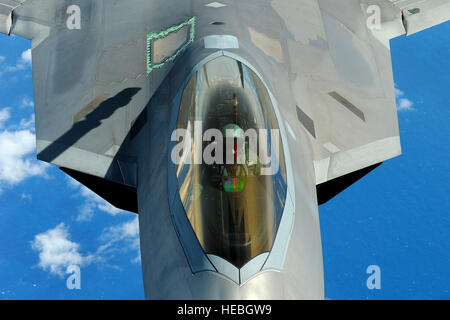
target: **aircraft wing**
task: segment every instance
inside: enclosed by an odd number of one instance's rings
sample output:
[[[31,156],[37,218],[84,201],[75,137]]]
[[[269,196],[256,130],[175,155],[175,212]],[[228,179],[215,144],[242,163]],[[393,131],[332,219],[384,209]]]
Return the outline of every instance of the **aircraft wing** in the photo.
[[[22,5],[22,3],[26,1],[27,0],[3,0],[1,1],[0,2],[0,33],[10,34],[12,23],[12,17],[13,11]]]
[[[147,76],[147,35],[152,31],[156,31],[179,24],[187,19],[190,7],[188,2],[180,1],[177,6],[167,5],[162,1],[134,0],[132,6],[129,1],[76,1],[78,9],[73,7],[74,2],[67,0],[0,0],[0,32],[24,37],[31,40],[35,108],[37,151],[39,159],[56,165],[89,186],[99,185],[103,178],[116,184],[100,188],[113,190],[122,184],[135,190],[136,184],[136,165],[134,156],[120,150],[134,125],[155,91],[170,70],[170,67],[156,69]],[[122,197],[108,196],[95,189],[116,206],[135,211],[136,207],[123,205],[114,200]],[[147,12],[159,12],[149,19]],[[161,43],[161,52],[165,52],[165,43]]]
[[[235,6],[237,14],[224,14],[223,21],[230,21],[221,29],[211,29],[213,24],[207,20],[208,5],[201,1],[133,0],[133,5],[128,1],[78,1],[81,14],[80,29],[69,29],[72,0],[0,0],[0,32],[22,36],[32,40],[33,75],[35,96],[36,128],[38,158],[65,168],[130,186],[135,186],[135,168],[133,155],[119,152],[135,124],[139,124],[139,116],[171,68],[148,65],[148,36],[157,36],[155,31],[166,30],[159,53],[176,56],[186,43],[175,36],[166,36],[189,26],[190,18],[197,16],[202,24],[202,36],[225,32],[238,36],[253,52],[264,55],[267,66],[278,64],[286,73],[291,88],[277,88],[277,92],[292,95],[295,105],[282,105],[282,113],[291,132],[304,131],[310,141],[317,186],[376,165],[401,154],[395,95],[389,41],[395,37],[416,32],[448,20],[450,13],[450,0],[275,0],[261,6],[264,13],[273,18],[270,25],[254,23],[255,27],[241,28],[242,19],[249,21],[248,12],[254,12],[257,4],[223,0],[230,11]],[[379,28],[368,29],[368,25],[374,5],[380,8]],[[192,28],[187,34],[186,42],[193,39]]]
[[[382,0],[352,1],[319,0],[317,1],[275,1],[273,5],[275,9],[283,18],[293,36],[287,42],[291,58],[291,90],[295,98],[296,110],[288,119],[288,125],[294,132],[299,128],[306,132],[312,146],[318,191],[338,181],[342,184],[354,182],[384,161],[401,154],[395,94],[389,40],[406,33],[411,34],[448,20],[450,16],[450,0],[411,1],[407,0],[394,1]],[[368,23],[373,17],[373,4],[380,11],[379,24],[376,28],[369,28]],[[293,12],[307,12],[307,17],[302,23]]]
[[[448,21],[450,14],[450,2],[446,0],[388,0],[391,2],[399,9],[401,10],[403,20],[407,35],[410,35],[444,22]]]

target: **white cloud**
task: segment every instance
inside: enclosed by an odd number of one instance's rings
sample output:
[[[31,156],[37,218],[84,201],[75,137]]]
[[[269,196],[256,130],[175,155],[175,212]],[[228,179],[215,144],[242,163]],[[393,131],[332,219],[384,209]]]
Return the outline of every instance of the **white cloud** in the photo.
[[[405,97],[405,93],[401,90],[399,88],[395,87],[395,93],[397,100],[397,110],[400,111],[411,111],[415,110],[413,107],[414,103],[410,100]]]
[[[21,198],[23,200],[32,201],[32,195],[24,193],[22,193]]]
[[[90,263],[94,260],[94,256],[82,256],[79,251],[80,245],[77,243],[70,240],[70,235],[66,226],[62,223],[58,225],[58,226],[43,233],[36,235],[32,243],[32,249],[39,253],[39,261],[38,266],[44,270],[62,277],[66,272],[67,266],[74,265],[82,266]]]
[[[404,94],[405,93],[396,87],[395,90],[395,94],[397,98],[399,98],[403,96]]]
[[[17,61],[15,65],[6,65],[4,69],[4,72],[15,72],[24,70],[28,69],[31,65],[32,60],[31,55],[31,49],[25,50],[27,51],[22,52],[21,56]]]
[[[5,70],[3,71],[8,72],[15,72],[25,70],[27,66],[24,64],[20,62],[19,61],[16,65],[12,65],[6,66]]]
[[[50,165],[36,160],[34,155],[35,151],[34,114],[28,119],[21,119],[20,125],[12,125],[2,130],[4,124],[10,117],[9,109],[2,109],[0,112],[0,150],[1,154],[0,159],[0,191],[4,185],[16,185],[28,178],[36,176],[40,176],[47,177],[46,170]]]
[[[21,61],[23,61],[25,63],[31,64],[32,62],[32,54],[31,49],[29,49],[25,51],[21,54]]]
[[[81,194],[92,207],[95,207],[100,210],[110,214],[112,215],[116,215],[120,213],[124,213],[125,212],[121,210],[116,208],[103,199],[86,187],[85,186],[81,186],[80,194]]]
[[[404,98],[403,98],[398,101],[398,110],[401,111],[410,111],[414,110],[413,106],[413,102],[408,99]]]
[[[26,97],[24,97],[21,102],[20,106],[23,107],[34,107],[34,102],[29,99]]]
[[[98,197],[100,201],[97,205],[98,209],[107,213],[114,216],[115,215],[124,213],[126,212],[122,210],[115,207],[109,203],[97,196],[97,199]]]
[[[39,261],[38,266],[43,270],[55,275],[62,277],[66,274],[67,267],[74,265],[81,267],[94,263],[107,264],[107,261],[115,257],[115,253],[136,252],[136,257],[130,261],[136,263],[140,262],[139,224],[137,215],[131,220],[105,229],[100,239],[103,243],[94,254],[82,255],[80,248],[80,244],[71,240],[71,236],[68,229],[64,223],[60,223],[57,227],[36,235],[31,243],[32,249],[39,254]],[[117,266],[109,265],[109,267],[118,268]]]
[[[4,184],[15,185],[30,177],[37,176],[46,176],[46,169],[49,165],[39,162],[31,157],[35,150],[35,136],[33,132],[27,129],[21,129],[23,130],[11,131],[7,130],[0,132],[0,148],[1,152],[0,163],[0,187]]]
[[[79,222],[91,221],[93,217],[94,213],[93,207],[90,204],[86,203],[84,205],[78,208],[78,214],[76,218],[76,221]]]
[[[135,216],[132,220],[116,226],[109,228],[108,233],[108,237],[115,241],[114,242],[125,239],[132,239],[134,242],[139,236],[139,222],[138,217],[136,214]]]
[[[0,130],[3,127],[5,122],[10,119],[10,110],[9,108],[5,108],[5,109],[0,110]]]
[[[136,258],[131,261],[134,263],[140,262],[140,251],[139,228],[139,222],[138,217],[136,214],[133,219],[127,222],[105,229],[103,233],[101,238],[105,243],[97,249],[97,255],[100,255],[106,257],[119,249],[116,248],[119,247],[123,250],[127,251],[129,250],[136,251]]]
[[[19,128],[26,129],[30,130],[34,132],[35,128],[35,117],[34,112],[33,115],[32,113],[28,119],[23,118],[20,122],[19,127]]]
[[[78,215],[76,218],[77,222],[89,221],[92,219],[95,209],[102,211],[114,216],[120,214],[126,213],[127,212],[115,207],[103,199],[86,187],[82,185],[72,178],[68,177],[68,183],[71,188],[79,191],[77,195],[84,198],[84,202],[78,209]]]
[[[4,56],[0,56],[0,63],[3,63],[6,59]]]

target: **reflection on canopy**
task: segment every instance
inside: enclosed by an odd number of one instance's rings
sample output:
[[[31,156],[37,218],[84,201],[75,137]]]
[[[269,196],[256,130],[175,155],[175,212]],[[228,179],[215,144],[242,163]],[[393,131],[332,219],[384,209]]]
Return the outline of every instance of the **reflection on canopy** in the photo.
[[[197,164],[184,158],[177,167],[177,175],[181,200],[192,227],[205,253],[220,256],[239,268],[258,255],[271,250],[283,211],[286,199],[286,173],[283,148],[280,140],[277,160],[273,150],[273,138],[269,133],[266,147],[258,144],[258,149],[263,147],[271,151],[272,161],[278,161],[279,169],[274,175],[261,175],[264,162],[249,145],[249,141],[242,134],[248,130],[271,129],[279,129],[269,95],[264,85],[255,73],[236,60],[226,57],[220,57],[208,63],[192,76],[183,93],[178,119],[178,129],[187,129],[194,138],[194,122],[202,120],[202,130],[216,129],[223,133],[224,144],[231,139],[232,150],[224,148],[224,162],[210,164]],[[245,152],[244,161],[238,161],[236,151],[240,142]],[[202,150],[215,143],[221,141],[205,141],[202,146]],[[193,159],[196,151],[193,139],[190,144]],[[226,161],[227,156],[232,158],[230,163]]]

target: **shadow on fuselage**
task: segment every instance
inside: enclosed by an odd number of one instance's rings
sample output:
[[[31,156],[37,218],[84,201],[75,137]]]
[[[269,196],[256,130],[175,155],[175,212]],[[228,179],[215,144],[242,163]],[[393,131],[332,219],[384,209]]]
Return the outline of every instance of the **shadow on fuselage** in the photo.
[[[110,117],[118,110],[128,105],[132,99],[141,89],[139,88],[126,88],[116,95],[115,96],[104,101],[94,110],[87,115],[84,119],[76,123],[64,134],[53,142],[38,154],[38,159],[48,162],[52,162],[54,160],[72,146],[84,136],[92,130],[98,127],[102,124],[102,120],[108,119]]]

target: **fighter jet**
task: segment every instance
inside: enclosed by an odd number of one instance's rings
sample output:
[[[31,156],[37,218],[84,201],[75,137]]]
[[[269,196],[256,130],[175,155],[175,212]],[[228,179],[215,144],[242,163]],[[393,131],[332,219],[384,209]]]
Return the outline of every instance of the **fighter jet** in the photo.
[[[404,34],[410,35],[448,20],[450,16],[450,0],[220,0],[216,1],[184,0],[0,0],[0,32],[31,39],[35,108],[37,158],[55,165],[116,207],[139,214],[141,253],[145,294],[147,299],[324,299],[324,285],[322,250],[318,206],[326,202],[387,160],[400,155],[401,151],[389,40]]]

